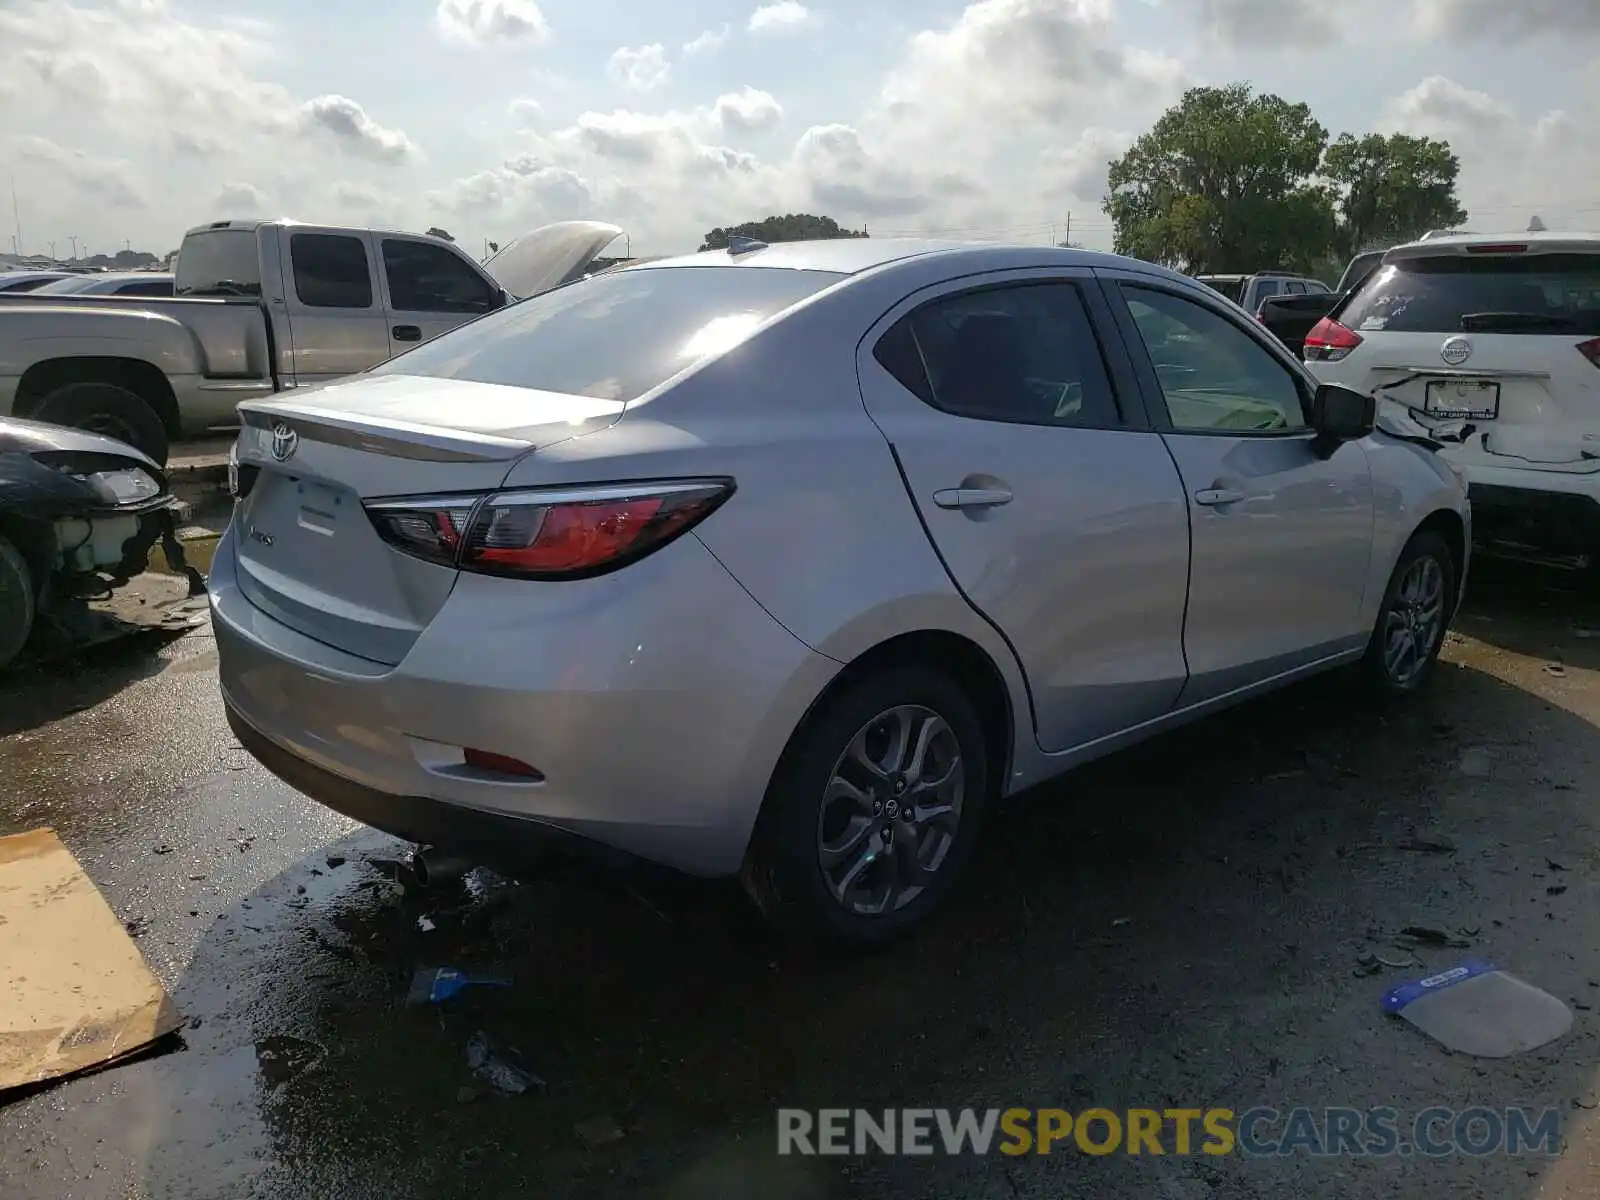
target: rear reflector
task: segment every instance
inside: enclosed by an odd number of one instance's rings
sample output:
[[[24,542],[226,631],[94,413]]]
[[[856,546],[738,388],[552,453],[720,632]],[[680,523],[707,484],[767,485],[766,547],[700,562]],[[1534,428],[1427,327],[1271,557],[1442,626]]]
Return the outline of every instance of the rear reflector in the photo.
[[[1464,247],[1467,254],[1517,254],[1526,253],[1529,247],[1525,244],[1506,243],[1502,244],[1469,244]]]
[[[543,781],[544,774],[530,765],[514,757],[474,748],[464,748],[463,753],[464,764],[468,767],[497,774],[520,777],[536,781]]]
[[[1323,317],[1306,336],[1304,344],[1304,357],[1306,361],[1336,362],[1342,359],[1362,344],[1363,340],[1360,335],[1329,317]]]
[[[1600,367],[1600,337],[1578,344],[1576,348],[1593,366]]]
[[[379,534],[395,548],[431,562],[479,573],[531,579],[577,579],[605,573],[637,560],[669,543],[714,511],[735,490],[732,480],[715,479],[536,489],[479,496],[398,498],[369,504],[367,510]]]

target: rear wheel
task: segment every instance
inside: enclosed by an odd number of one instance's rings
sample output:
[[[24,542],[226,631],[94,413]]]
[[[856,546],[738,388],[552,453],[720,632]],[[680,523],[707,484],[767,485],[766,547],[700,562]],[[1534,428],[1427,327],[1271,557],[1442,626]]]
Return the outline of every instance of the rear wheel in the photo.
[[[908,665],[867,676],[831,699],[803,730],[772,781],[745,866],[744,883],[763,914],[785,928],[837,942],[883,943],[915,927],[937,906],[958,878],[970,857],[991,786],[983,730],[972,703],[958,685],[939,671]]]
[[[68,426],[108,436],[133,446],[164,467],[169,451],[168,434],[160,416],[148,402],[136,393],[115,384],[94,382],[79,382],[65,385],[48,394],[33,415],[39,420]]]
[[[36,595],[31,572],[22,556],[8,540],[0,536],[0,669],[10,663],[26,644],[32,629],[36,612]]]
[[[1395,695],[1411,694],[1421,689],[1432,676],[1456,598],[1455,564],[1443,537],[1427,529],[1414,535],[1405,547],[1392,573],[1362,667],[1369,683],[1381,693]]]

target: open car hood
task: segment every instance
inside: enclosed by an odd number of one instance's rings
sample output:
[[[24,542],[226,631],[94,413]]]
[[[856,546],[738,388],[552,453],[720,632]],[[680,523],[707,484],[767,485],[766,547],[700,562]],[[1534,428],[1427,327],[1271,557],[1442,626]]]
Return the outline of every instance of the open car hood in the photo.
[[[619,226],[600,221],[574,220],[546,225],[520,237],[505,246],[484,264],[485,269],[514,299],[525,299],[581,277],[599,253],[624,232]]]

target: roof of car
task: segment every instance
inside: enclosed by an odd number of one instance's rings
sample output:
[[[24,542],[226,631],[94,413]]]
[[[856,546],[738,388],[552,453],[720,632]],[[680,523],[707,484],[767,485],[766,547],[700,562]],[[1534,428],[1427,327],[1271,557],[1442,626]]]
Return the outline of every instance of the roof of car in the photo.
[[[1579,232],[1546,232],[1490,233],[1465,233],[1434,236],[1393,247],[1387,252],[1386,257],[1410,258],[1436,256],[1454,251],[1465,253],[1469,247],[1490,245],[1525,246],[1533,253],[1600,252],[1600,234]]]
[[[735,253],[728,250],[705,251],[630,265],[626,270],[646,270],[670,267],[755,267],[809,270],[854,274],[899,261],[934,255],[958,255],[990,260],[985,266],[1000,269],[1027,264],[1066,267],[1098,267],[1131,269],[1175,279],[1186,278],[1164,267],[1107,253],[1061,247],[931,239],[867,238],[843,238],[806,241],[778,242]]]

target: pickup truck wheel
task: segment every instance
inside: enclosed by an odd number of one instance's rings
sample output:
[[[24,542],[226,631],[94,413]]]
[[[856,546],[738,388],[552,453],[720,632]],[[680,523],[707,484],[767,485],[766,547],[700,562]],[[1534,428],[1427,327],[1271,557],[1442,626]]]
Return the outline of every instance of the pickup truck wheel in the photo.
[[[136,393],[112,383],[80,382],[65,385],[48,394],[33,414],[36,419],[81,429],[111,437],[133,446],[164,467],[170,450],[165,426],[153,407]]]
[[[36,609],[36,598],[31,572],[21,555],[9,541],[0,536],[0,669],[9,664],[25,645],[32,630]]]

